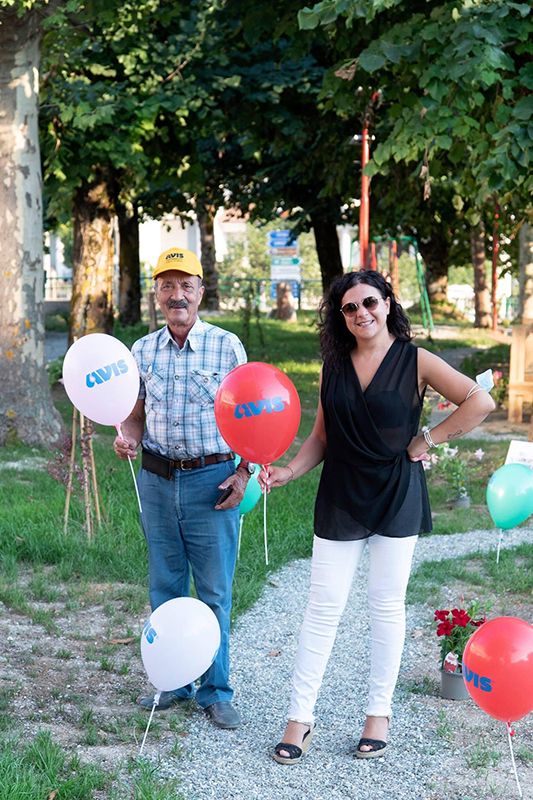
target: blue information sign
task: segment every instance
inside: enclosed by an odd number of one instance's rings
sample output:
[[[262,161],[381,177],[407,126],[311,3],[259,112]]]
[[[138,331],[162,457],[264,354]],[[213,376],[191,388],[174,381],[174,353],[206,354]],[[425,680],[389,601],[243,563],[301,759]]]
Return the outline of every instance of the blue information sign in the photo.
[[[269,232],[268,237],[270,247],[285,247],[291,244],[297,245],[297,239],[293,235],[291,231],[286,229],[282,229]]]
[[[291,290],[292,296],[297,300],[299,296],[299,281],[291,281]],[[277,299],[277,282],[271,281],[271,285],[270,298],[274,300]]]

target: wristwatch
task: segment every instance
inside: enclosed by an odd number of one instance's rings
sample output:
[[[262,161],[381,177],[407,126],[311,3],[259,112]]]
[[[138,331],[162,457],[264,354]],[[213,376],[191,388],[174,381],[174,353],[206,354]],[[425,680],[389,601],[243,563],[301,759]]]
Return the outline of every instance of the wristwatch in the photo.
[[[255,471],[255,465],[250,462],[241,459],[241,460],[238,465],[237,468],[238,469],[242,468],[246,470],[249,476],[253,475]]]

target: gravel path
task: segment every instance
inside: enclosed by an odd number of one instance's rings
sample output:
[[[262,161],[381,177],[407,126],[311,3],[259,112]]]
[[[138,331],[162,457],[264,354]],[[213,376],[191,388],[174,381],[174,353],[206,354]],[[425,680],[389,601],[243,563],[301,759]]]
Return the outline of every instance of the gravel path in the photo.
[[[45,340],[45,352],[46,362],[50,361],[65,355],[68,348],[68,334],[63,332],[53,331],[46,331]]]
[[[209,798],[279,800],[423,800],[427,798],[480,798],[486,795],[466,789],[456,796],[444,788],[454,753],[438,735],[439,714],[448,701],[427,702],[428,698],[408,692],[405,677],[419,678],[421,665],[427,675],[428,645],[424,638],[411,635],[427,621],[427,607],[408,606],[406,643],[395,701],[389,751],[384,759],[362,761],[351,757],[364,722],[369,660],[369,630],[366,608],[367,553],[356,576],[316,708],[318,727],[309,754],[300,765],[289,767],[276,764],[268,754],[283,732],[292,667],[310,579],[310,560],[301,560],[288,565],[273,576],[256,605],[239,619],[232,636],[232,679],[236,694],[235,701],[245,720],[239,731],[217,731],[199,710],[193,716],[181,761],[161,756],[153,740],[145,754],[158,765],[161,777],[180,777],[185,797],[203,800]],[[476,531],[465,534],[425,537],[418,541],[414,564],[496,547],[496,531]],[[504,546],[509,547],[531,538],[532,528],[506,532]]]

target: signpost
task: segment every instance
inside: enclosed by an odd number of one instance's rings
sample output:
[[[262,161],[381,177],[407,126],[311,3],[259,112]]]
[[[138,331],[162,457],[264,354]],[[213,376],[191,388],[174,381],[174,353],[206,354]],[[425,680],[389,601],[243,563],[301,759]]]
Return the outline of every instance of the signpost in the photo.
[[[290,230],[286,229],[270,231],[267,235],[268,242],[270,247],[278,247],[297,246],[297,239]]]
[[[277,282],[291,283],[291,293],[294,298],[298,299],[301,274],[298,240],[290,230],[285,229],[273,230],[267,234],[267,251],[271,258],[271,299],[277,299]]]
[[[298,266],[301,260],[297,257],[291,256],[272,256],[271,259],[271,266],[276,267],[289,267]]]

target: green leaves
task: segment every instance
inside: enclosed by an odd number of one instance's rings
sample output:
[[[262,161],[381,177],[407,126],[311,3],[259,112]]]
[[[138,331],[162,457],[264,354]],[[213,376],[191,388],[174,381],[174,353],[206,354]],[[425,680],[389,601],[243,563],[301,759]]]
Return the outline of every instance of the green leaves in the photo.
[[[359,66],[368,72],[372,73],[378,70],[386,64],[387,58],[374,50],[369,49],[362,52],[358,60]]]
[[[499,0],[481,2],[428,4],[426,10],[409,13],[404,3],[400,9],[391,3],[358,4],[358,12],[364,14],[369,40],[365,47],[359,36],[342,44],[342,62],[355,61],[358,75],[364,71],[371,77],[373,87],[382,89],[384,102],[374,122],[378,143],[367,171],[368,175],[389,172],[392,163],[416,161],[427,151],[431,160],[447,163],[467,176],[476,203],[483,203],[493,188],[525,186],[529,179],[527,172],[533,162],[533,141],[527,126],[533,118],[533,8],[525,3],[504,3]],[[356,106],[349,81],[336,85],[335,104],[346,115]],[[307,10],[313,16],[313,25],[322,24],[326,4],[320,3]],[[349,11],[340,0],[334,4],[338,15],[348,23]],[[327,12],[331,15],[333,6],[330,1]]]
[[[517,119],[522,120],[529,120],[533,114],[533,95],[530,95],[519,100],[514,107],[512,111],[512,116]]]

